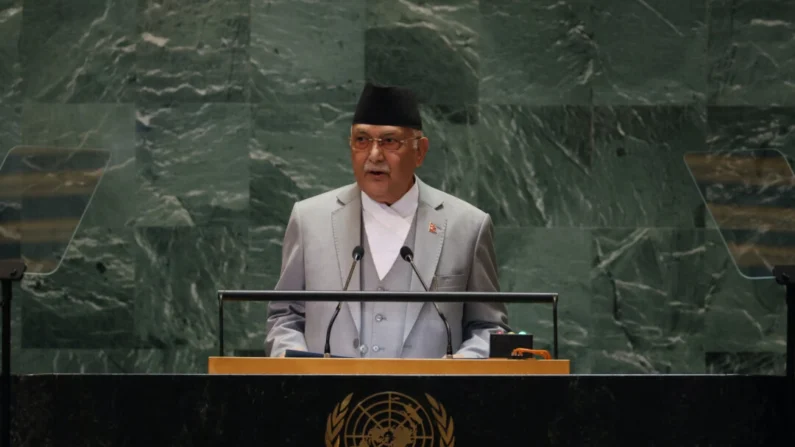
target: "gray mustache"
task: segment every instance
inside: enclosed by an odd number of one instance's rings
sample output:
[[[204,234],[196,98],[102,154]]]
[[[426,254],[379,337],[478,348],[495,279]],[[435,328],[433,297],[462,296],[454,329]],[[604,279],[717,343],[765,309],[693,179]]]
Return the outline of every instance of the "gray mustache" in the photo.
[[[366,173],[367,172],[376,172],[385,173],[389,174],[390,170],[388,166],[380,166],[374,165],[367,163],[364,168]]]

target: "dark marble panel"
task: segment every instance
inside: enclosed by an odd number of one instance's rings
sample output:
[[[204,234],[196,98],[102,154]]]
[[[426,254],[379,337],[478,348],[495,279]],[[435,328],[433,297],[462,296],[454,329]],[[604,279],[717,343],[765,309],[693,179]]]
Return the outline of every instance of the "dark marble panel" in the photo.
[[[281,224],[257,225],[254,221],[249,229],[249,243],[247,259],[245,288],[260,290],[266,290],[273,289],[278,282],[282,259],[282,245],[288,214],[284,218],[285,222]],[[241,306],[248,312],[258,307],[254,304],[240,303],[230,304],[230,308]]]
[[[329,445],[383,445],[374,439],[382,428],[390,428],[400,442],[399,425],[423,436],[424,444],[462,447],[496,445],[579,446],[626,446],[642,444],[665,446],[765,446],[792,445],[792,430],[788,428],[786,383],[783,377],[682,376],[666,377],[587,376],[425,377],[134,375],[38,375],[15,378],[13,385],[18,394],[12,422],[13,445],[38,447],[90,445],[168,445],[179,446],[258,445],[302,446]]]
[[[61,348],[74,349],[130,348],[135,346],[133,327],[135,279],[133,257],[134,243],[131,229],[106,229],[95,227],[81,229],[71,241],[57,270],[48,275],[27,275],[24,281],[23,325],[21,334],[24,348],[47,349]]]
[[[594,109],[593,137],[594,151],[593,184],[593,222],[599,227],[633,227],[638,226],[688,228],[704,226],[705,210],[697,188],[683,159],[685,152],[706,150],[706,116],[699,108],[661,106],[657,107],[599,107]]]
[[[578,106],[564,107],[534,107],[501,105],[481,106],[480,120],[474,129],[473,144],[479,167],[478,190],[478,206],[490,214],[496,225],[548,227],[555,226],[588,226],[593,202],[597,197],[592,192],[599,177],[594,176],[591,158],[591,108]]]
[[[354,182],[348,141],[354,106],[325,104],[307,105],[263,105],[253,107],[253,133],[249,154],[250,180],[251,226],[256,227],[266,225],[286,225],[294,202]]]
[[[303,192],[302,187],[309,186],[303,181],[311,181],[314,177],[301,178],[301,167],[321,166],[325,164],[301,159],[299,153],[311,154],[315,147],[335,148],[333,157],[340,166],[339,180],[340,184],[352,182],[352,173],[347,172],[345,155],[344,129],[347,125],[334,125],[334,131],[323,133],[326,123],[322,110],[325,106],[307,106],[292,107],[290,112],[282,114],[279,110],[268,106],[256,107],[253,111],[253,136],[249,146],[250,198],[250,221],[245,288],[264,290],[273,288],[277,284],[280,272],[282,240],[293,203],[321,191],[332,188],[334,184]],[[288,125],[284,135],[296,134],[283,147],[278,125],[283,122],[283,116],[296,127],[291,133]],[[235,303],[234,306],[248,312],[266,304]],[[307,118],[306,135],[314,136],[302,142],[299,121]],[[341,116],[347,114],[340,109]]]
[[[708,128],[708,144],[707,149],[711,151],[728,151],[746,149],[776,149],[792,159],[795,158],[795,108],[781,107],[752,107],[748,106],[726,107],[715,106],[707,108]]]
[[[246,268],[246,272],[242,288],[254,290],[272,290],[278,282],[281,270],[282,256],[282,244],[288,214],[283,217],[285,223],[265,225],[253,222],[248,231],[249,236]],[[268,302],[227,302],[224,307],[225,317],[224,338],[224,347],[226,355],[241,355],[237,352],[244,349],[253,353],[249,355],[261,356],[265,355],[264,344],[266,333],[265,325],[268,312]]]
[[[709,0],[710,11],[709,44],[709,103],[723,105],[756,105],[763,106],[795,104],[795,84],[791,81],[795,75],[795,40],[792,36],[795,31],[795,4],[790,1],[766,0]]]
[[[436,104],[477,104],[480,74],[479,44],[480,24],[478,1],[474,0],[397,1],[390,0],[367,0],[367,29],[365,35],[365,75],[367,80],[379,83],[402,85],[412,88],[423,103]]]
[[[251,101],[271,104],[286,103],[355,103],[363,85],[364,59],[365,0],[339,0],[331,2],[321,2],[306,0],[251,0],[251,42],[249,53],[251,80]]]
[[[126,349],[24,349],[14,359],[14,371],[19,374],[127,374],[136,372],[135,365],[137,354],[136,350]]]
[[[745,352],[776,354],[784,354],[786,346],[786,316],[785,289],[777,284],[773,278],[752,280],[741,276],[728,254],[727,250],[716,234],[716,245],[725,256],[722,269],[717,272],[714,279],[719,284],[715,294],[708,302],[708,310],[705,316],[705,349],[710,352],[740,353]],[[737,362],[732,366],[737,369],[751,368],[759,363],[755,358],[729,357]]]
[[[249,190],[248,146],[251,133],[250,106],[243,104],[188,104],[172,107],[139,109],[137,116],[137,144],[136,159],[141,189],[139,193],[139,210],[134,223],[139,226],[198,226],[218,224],[234,224],[247,221]]]
[[[593,40],[591,0],[576,0],[564,2],[548,0],[522,2],[513,0],[491,0],[479,2],[482,16],[482,31],[479,36],[481,61],[480,104],[577,105],[589,105],[592,100],[592,82],[596,46]]]
[[[3,61],[0,65],[0,103],[15,103],[19,101],[22,81],[21,68],[19,61],[19,39],[21,34],[23,10],[23,0],[0,0],[0,61]]]
[[[11,346],[12,368],[12,373],[18,373],[17,362],[18,357],[22,351],[22,327],[23,303],[25,299],[24,290],[20,282],[12,282],[11,315]]]
[[[755,375],[777,375],[781,376],[785,375],[786,365],[786,354],[782,353],[768,353],[746,352],[729,353],[723,352],[706,352],[706,359],[707,373],[712,374],[732,374]]]
[[[43,145],[69,149],[100,149],[110,152],[110,161],[78,228],[78,233],[84,228],[121,228],[129,225],[137,212],[135,192],[138,188],[135,166],[135,115],[134,106],[127,104],[122,105],[100,104],[26,104],[23,111],[22,136],[24,145]]]
[[[429,150],[421,167],[415,172],[425,183],[442,190],[474,205],[477,204],[479,161],[480,148],[473,144],[472,130],[478,119],[479,111],[476,106],[423,105],[420,110],[423,122],[423,133],[429,140]]]
[[[138,350],[133,372],[140,374],[206,374],[208,371],[208,360],[210,356],[218,356],[219,352],[217,347],[210,349],[175,349],[153,350]],[[230,342],[226,352],[227,356],[232,354]],[[262,357],[263,353],[261,349],[259,356]],[[264,338],[261,344],[264,346]]]
[[[159,349],[203,350],[218,349],[218,320],[217,289],[240,289],[244,280],[248,236],[245,226],[233,227],[213,227],[137,228],[135,234],[137,247],[135,257],[135,329],[141,346]],[[225,324],[232,328],[239,323],[252,330],[252,337],[257,336],[256,322],[239,322],[234,320],[234,315],[226,315]]]
[[[24,17],[20,45],[20,57],[22,72],[22,91],[26,101],[51,103],[120,102],[129,99],[135,78],[132,70],[135,59],[135,22],[136,5],[131,0],[24,0]]]
[[[242,102],[248,98],[248,49],[250,34],[250,0],[167,1],[163,0],[138,0],[136,64],[137,101],[150,103],[195,102]]]
[[[22,114],[22,106],[7,104],[0,104],[0,169],[2,169],[2,164],[5,159],[6,155],[12,148],[21,144],[22,140],[21,128]]]
[[[702,103],[706,99],[707,0],[648,0],[633,2],[613,0],[594,2],[593,30],[597,51],[595,68],[596,74],[593,84],[593,102],[598,105],[630,104],[635,105]]]
[[[495,232],[495,243],[499,267],[501,292],[546,293],[559,293],[558,316],[559,358],[570,360],[573,374],[586,374],[590,372],[589,352],[591,307],[592,299],[590,276],[592,252],[592,239],[590,231],[570,228],[520,228],[496,227]],[[551,305],[509,303],[509,324],[515,332],[524,331],[534,336],[534,347],[553,353],[553,314]]]
[[[218,355],[218,349],[206,350],[190,349],[174,350],[139,349],[34,349],[28,348],[20,350],[13,347],[12,370],[15,374],[206,374],[208,369],[208,357]],[[225,355],[237,354],[229,349]],[[261,350],[253,355],[262,356]]]
[[[707,316],[718,289],[718,277],[726,267],[726,254],[718,240],[716,232],[709,230],[675,230],[642,228],[625,230],[613,229],[594,230],[594,268],[592,274],[591,330],[590,343],[593,373],[614,374],[685,374],[705,372],[704,356],[707,333]]]

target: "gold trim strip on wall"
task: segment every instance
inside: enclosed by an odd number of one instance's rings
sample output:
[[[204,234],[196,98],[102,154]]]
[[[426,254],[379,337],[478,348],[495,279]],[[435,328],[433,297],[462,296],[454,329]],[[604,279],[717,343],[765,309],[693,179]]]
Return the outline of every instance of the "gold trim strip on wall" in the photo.
[[[54,219],[16,222],[12,222],[0,224],[0,243],[12,243],[16,242],[29,243],[58,242],[68,242],[81,219],[75,218],[65,218],[63,219]]]
[[[795,262],[795,245],[791,246],[777,246],[746,244],[727,243],[727,246],[736,263],[741,267],[788,265]]]
[[[90,171],[73,171],[20,173],[0,175],[0,198],[8,198],[17,199],[31,197],[72,195],[83,194],[92,194],[103,174],[102,170],[92,170]]]
[[[727,205],[708,204],[709,211],[712,213],[719,228],[723,230],[747,230],[772,231],[795,232],[795,209],[778,207]]]

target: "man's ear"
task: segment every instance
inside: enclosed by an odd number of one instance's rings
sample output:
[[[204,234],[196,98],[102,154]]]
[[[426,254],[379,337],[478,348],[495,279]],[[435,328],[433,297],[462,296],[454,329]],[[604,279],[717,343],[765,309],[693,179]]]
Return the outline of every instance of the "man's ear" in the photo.
[[[416,162],[416,166],[420,167],[424,161],[426,155],[429,149],[429,142],[428,138],[423,136],[422,138],[416,141],[417,145]]]

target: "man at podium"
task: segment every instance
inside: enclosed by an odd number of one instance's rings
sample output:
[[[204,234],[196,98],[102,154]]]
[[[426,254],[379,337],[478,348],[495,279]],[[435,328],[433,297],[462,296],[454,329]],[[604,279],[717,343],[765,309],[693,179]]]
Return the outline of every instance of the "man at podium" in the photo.
[[[431,291],[499,291],[497,267],[493,238],[493,225],[489,215],[462,200],[423,183],[415,174],[428,152],[429,140],[423,133],[418,104],[412,92],[402,87],[378,86],[368,83],[362,92],[353,117],[349,148],[356,182],[296,203],[293,208],[284,235],[281,272],[276,290],[423,291],[426,284]],[[447,331],[433,303],[377,302],[345,302],[333,325],[330,338],[331,355],[364,358],[442,358],[447,351]],[[283,356],[288,349],[323,353],[328,325],[338,303],[327,302],[271,302],[268,309],[266,349],[271,357]],[[506,306],[501,303],[467,303],[438,303],[439,309],[449,321],[455,358],[488,358],[490,332],[508,330]],[[421,280],[407,260],[411,256]]]

